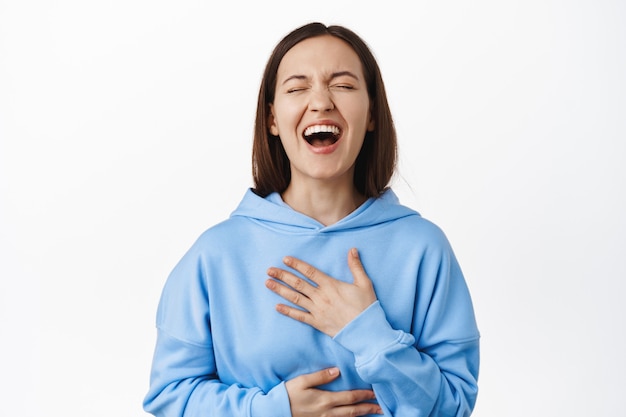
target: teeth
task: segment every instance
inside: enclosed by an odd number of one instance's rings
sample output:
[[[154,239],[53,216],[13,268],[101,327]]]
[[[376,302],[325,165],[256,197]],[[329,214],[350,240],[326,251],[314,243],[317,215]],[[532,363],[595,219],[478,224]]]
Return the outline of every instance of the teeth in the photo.
[[[329,133],[334,133],[332,134],[337,135],[340,133],[340,129],[336,126],[330,125],[317,125],[309,127],[304,131],[304,136],[309,136],[316,133],[322,133],[320,132]]]

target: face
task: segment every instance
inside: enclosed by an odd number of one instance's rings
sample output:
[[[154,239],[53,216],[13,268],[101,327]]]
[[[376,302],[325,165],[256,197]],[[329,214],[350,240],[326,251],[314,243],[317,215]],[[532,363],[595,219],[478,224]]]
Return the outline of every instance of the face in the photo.
[[[370,101],[359,57],[346,42],[331,36],[321,36],[307,39],[297,44],[285,54],[278,68],[274,102],[270,106],[271,114],[268,123],[272,135],[279,137],[290,161],[292,183],[309,180],[346,181],[352,183],[355,160],[361,148],[367,131],[375,129],[370,112]]]

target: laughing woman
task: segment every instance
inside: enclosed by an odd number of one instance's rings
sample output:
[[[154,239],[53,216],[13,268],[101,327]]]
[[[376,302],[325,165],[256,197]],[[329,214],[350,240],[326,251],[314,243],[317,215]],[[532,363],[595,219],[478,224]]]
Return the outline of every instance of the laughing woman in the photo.
[[[469,416],[476,401],[479,357],[479,338],[468,288],[448,241],[440,229],[400,203],[388,186],[396,165],[396,136],[378,64],[363,40],[344,27],[313,23],[294,30],[277,45],[266,67],[259,94],[253,150],[253,185],[229,219],[205,231],[172,271],[163,290],[157,314],[158,333],[149,390],[143,407],[155,416],[278,417],[364,416],[377,415],[401,417]]]

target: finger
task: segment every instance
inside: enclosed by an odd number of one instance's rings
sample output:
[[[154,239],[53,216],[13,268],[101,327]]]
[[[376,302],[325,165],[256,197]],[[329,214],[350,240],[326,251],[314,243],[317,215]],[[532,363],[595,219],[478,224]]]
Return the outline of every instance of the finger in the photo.
[[[361,262],[360,257],[356,248],[352,248],[349,252],[348,259],[348,264],[354,278],[354,284],[358,286],[363,284],[370,285],[371,281],[368,276]]]
[[[332,393],[332,402],[334,406],[342,406],[360,404],[365,402],[370,401],[375,399],[375,393],[371,390],[350,390],[346,391],[338,391]],[[374,404],[372,403],[365,403],[368,404]]]
[[[286,265],[294,269],[313,282],[319,285],[321,281],[327,277],[324,273],[320,271],[316,268],[309,264],[299,259],[289,256],[288,256],[283,259],[283,261]]]
[[[372,414],[377,414],[382,415],[384,414],[381,407],[377,404],[373,403],[360,403],[358,404],[338,407],[333,410],[333,416],[345,416],[349,417],[356,416],[362,416]]]
[[[305,294],[306,295],[311,293],[315,288],[309,283],[305,280],[287,271],[277,268],[272,267],[268,269],[267,274],[273,278],[283,282],[299,293]]]
[[[297,377],[303,388],[312,388],[329,383],[336,379],[341,375],[338,367],[332,367],[311,373],[302,375]]]
[[[266,280],[266,287],[275,293],[293,304],[303,308],[308,311],[312,306],[312,302],[307,296],[300,292],[295,291],[289,288],[285,285],[278,281],[271,279]],[[284,313],[283,310],[279,312]]]
[[[276,310],[280,313],[290,318],[309,325],[314,327],[313,324],[313,318],[311,314],[307,311],[302,310],[289,306],[282,304],[276,304]]]

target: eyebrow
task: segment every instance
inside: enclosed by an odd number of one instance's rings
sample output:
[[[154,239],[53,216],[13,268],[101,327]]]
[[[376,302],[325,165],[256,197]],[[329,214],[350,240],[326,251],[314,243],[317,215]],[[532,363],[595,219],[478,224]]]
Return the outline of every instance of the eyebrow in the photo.
[[[337,71],[339,72],[332,73],[330,79],[331,80],[344,76],[348,76],[358,81],[359,79],[355,74],[349,71]],[[296,74],[289,77],[283,81],[283,85],[292,80],[307,80],[308,78],[307,76],[303,75]]]

